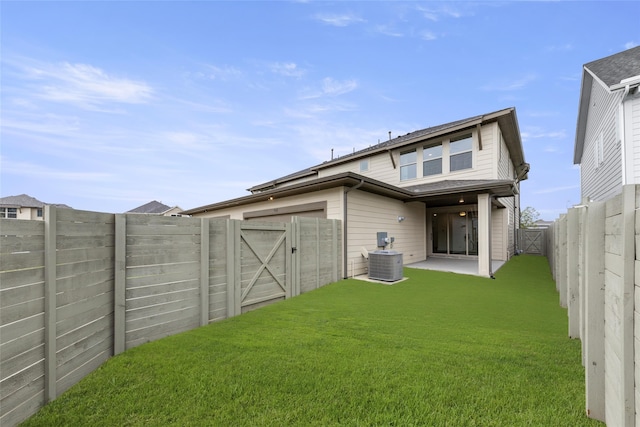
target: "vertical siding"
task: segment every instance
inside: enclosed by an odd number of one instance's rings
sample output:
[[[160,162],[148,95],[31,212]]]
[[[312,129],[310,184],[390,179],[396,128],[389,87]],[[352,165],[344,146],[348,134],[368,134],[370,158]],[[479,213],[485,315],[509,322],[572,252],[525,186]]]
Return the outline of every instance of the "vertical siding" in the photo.
[[[616,130],[618,126],[618,110],[621,94],[620,90],[612,95],[594,79],[592,84],[591,103],[587,119],[583,155],[581,165],[582,198],[588,197],[594,200],[605,200],[619,193],[622,183],[621,150],[619,137]],[[596,146],[601,134],[603,139],[603,163],[597,165]]]
[[[426,212],[424,203],[404,203],[391,199],[356,190],[348,192],[348,237],[347,270],[344,274],[349,276],[367,273],[367,260],[361,255],[361,248],[365,248],[369,251],[377,250],[376,232],[387,232],[389,237],[395,237],[395,243],[387,248],[403,253],[403,262],[406,264],[426,259]],[[404,221],[398,223],[398,216],[406,217]]]

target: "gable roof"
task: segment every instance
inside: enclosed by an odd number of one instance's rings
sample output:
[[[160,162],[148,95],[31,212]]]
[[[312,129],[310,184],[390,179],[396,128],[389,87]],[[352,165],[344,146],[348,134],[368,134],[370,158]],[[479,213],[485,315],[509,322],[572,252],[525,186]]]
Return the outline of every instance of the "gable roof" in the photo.
[[[526,179],[526,173],[528,166],[525,161],[522,143],[516,115],[515,108],[511,107],[506,109],[451,122],[415,131],[372,146],[332,160],[255,186],[247,190],[253,193],[268,190],[279,184],[310,176],[317,176],[319,170],[335,166],[343,163],[350,162],[383,152],[386,152],[406,146],[431,139],[438,138],[448,134],[472,128],[497,121],[502,131],[505,142],[508,147],[511,158],[518,171],[522,173],[522,179]]]
[[[590,102],[592,85],[594,80],[610,92],[624,89],[628,86],[638,86],[640,83],[640,46],[588,63],[583,66],[578,115],[574,148],[574,164],[581,163],[584,147],[584,140],[586,132],[586,125]]]
[[[152,201],[133,209],[126,212],[127,213],[153,214],[162,214],[166,212],[172,208],[164,204],[155,200]]]
[[[46,205],[50,205],[63,208],[71,208],[65,204],[53,204],[45,203],[35,198],[25,194],[20,194],[22,195],[10,196],[0,198],[0,206],[7,207],[14,207],[37,208],[42,208]]]

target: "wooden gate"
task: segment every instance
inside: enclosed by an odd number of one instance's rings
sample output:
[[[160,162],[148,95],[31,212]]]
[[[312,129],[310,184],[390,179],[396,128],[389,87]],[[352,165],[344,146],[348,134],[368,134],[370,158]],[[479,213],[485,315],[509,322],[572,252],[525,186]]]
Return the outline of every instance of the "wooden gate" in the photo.
[[[292,276],[291,269],[293,252],[292,248],[291,223],[269,223],[237,222],[238,230],[236,234],[235,250],[236,254],[236,276],[235,297],[236,313],[242,313],[291,296],[292,288]]]
[[[545,247],[546,249],[546,239],[545,235],[546,229],[518,229],[519,248],[523,253],[546,256]]]

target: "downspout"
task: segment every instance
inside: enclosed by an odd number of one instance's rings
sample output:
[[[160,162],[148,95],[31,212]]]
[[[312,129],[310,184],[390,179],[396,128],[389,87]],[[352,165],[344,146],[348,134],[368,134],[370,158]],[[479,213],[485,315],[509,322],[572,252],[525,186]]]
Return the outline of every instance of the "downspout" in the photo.
[[[348,198],[347,196],[350,191],[355,190],[361,187],[364,183],[364,179],[361,179],[359,183],[352,187],[346,189],[343,194],[344,199],[343,200],[343,278],[348,278],[347,270],[348,272]]]
[[[495,195],[490,195],[488,203],[488,214],[489,224],[488,228],[489,250],[489,276],[491,279],[495,279],[493,272],[492,265],[492,235],[491,237],[492,231],[492,212],[493,200],[496,198]]]
[[[619,107],[619,121],[618,125],[620,130],[621,158],[622,186],[626,185],[627,181],[626,166],[626,158],[625,127],[625,116],[624,103],[626,98],[630,91],[630,85],[626,85],[621,100]]]

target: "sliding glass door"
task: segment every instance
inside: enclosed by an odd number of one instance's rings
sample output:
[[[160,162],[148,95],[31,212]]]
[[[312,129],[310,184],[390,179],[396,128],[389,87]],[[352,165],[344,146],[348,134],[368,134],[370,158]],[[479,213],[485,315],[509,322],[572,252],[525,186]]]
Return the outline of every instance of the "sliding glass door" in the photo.
[[[435,254],[460,255],[478,255],[478,225],[477,212],[473,211],[460,211],[453,213],[436,213],[432,218],[432,240],[433,244],[432,251]]]

